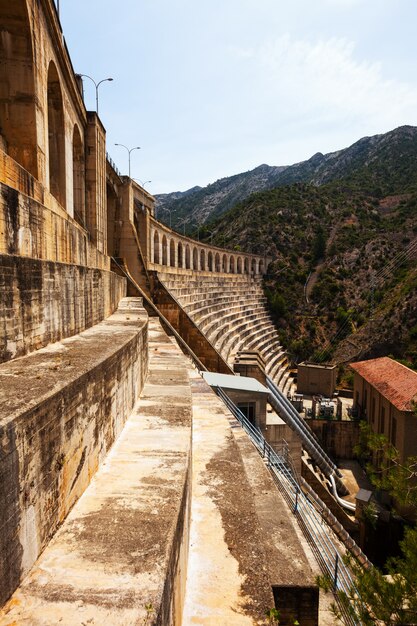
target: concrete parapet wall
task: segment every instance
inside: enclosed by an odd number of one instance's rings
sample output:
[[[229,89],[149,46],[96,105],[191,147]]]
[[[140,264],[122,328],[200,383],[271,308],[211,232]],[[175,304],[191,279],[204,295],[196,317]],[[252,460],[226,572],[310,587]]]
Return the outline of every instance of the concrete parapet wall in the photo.
[[[121,626],[137,624],[152,624],[160,626],[180,626],[187,569],[189,536],[191,484],[191,395],[187,370],[189,363],[178,348],[162,330],[158,319],[149,319],[149,374],[140,398],[133,409],[122,432],[103,465],[24,581],[0,614],[0,624],[6,625],[27,623],[48,626],[52,624],[89,624]]]
[[[0,328],[2,329],[0,343],[0,363],[24,355],[48,344],[79,333],[99,322],[113,313],[126,292],[126,280],[109,271],[9,255],[0,255],[0,289],[2,296],[0,303]]]
[[[80,335],[0,366],[0,605],[5,602],[31,567],[88,484],[120,432],[142,389],[147,372],[147,316],[142,307],[140,299],[130,299],[111,317]]]
[[[67,214],[60,212],[56,212],[39,201],[25,195],[13,187],[0,183],[0,253],[22,256],[105,269],[110,269],[110,258],[99,252],[90,240],[88,232],[81,227]]]

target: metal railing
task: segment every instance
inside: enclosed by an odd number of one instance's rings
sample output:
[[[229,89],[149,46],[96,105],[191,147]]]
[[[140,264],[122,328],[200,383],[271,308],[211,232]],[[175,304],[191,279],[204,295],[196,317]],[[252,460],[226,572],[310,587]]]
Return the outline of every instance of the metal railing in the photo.
[[[336,465],[319,444],[317,438],[290,402],[269,377],[265,378],[270,392],[269,401],[274,409],[284,420],[300,437],[305,448],[310,455],[327,477],[333,476],[338,484],[339,488],[344,488],[340,480],[340,473]]]
[[[323,514],[324,505],[317,507],[317,500],[304,493],[294,474],[288,461],[288,446],[283,445],[282,451],[279,455],[265,440],[260,430],[251,423],[220,387],[215,387],[216,392],[247,433],[266,463],[272,474],[274,480],[292,512],[296,517],[298,522],[312,549],[316,559],[323,573],[332,581],[335,598],[345,619],[345,623],[351,626],[360,626],[361,622],[347,613],[344,606],[339,601],[338,592],[342,591],[348,596],[353,588],[358,595],[351,571],[343,559],[344,552],[333,536]],[[361,563],[370,565],[369,561],[349,535],[350,541],[349,550],[357,557],[362,556]]]
[[[108,162],[119,178],[123,177],[120,171],[113,160],[110,156],[108,152],[106,152],[106,158]]]

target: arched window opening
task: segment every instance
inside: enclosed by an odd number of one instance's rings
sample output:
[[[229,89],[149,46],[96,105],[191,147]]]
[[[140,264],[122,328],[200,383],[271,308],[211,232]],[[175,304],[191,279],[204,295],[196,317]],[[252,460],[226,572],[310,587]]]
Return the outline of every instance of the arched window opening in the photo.
[[[159,240],[159,236],[158,231],[154,230],[154,263],[159,265],[160,261],[160,257]]]
[[[168,252],[167,239],[165,235],[163,235],[162,242],[162,264],[166,266],[168,265],[168,257],[167,259]]]
[[[58,74],[54,63],[52,61],[49,66],[48,75],[47,100],[48,106],[48,137],[49,187],[51,193],[58,201],[65,208],[66,196],[65,161],[65,133],[63,103],[61,89]]]
[[[175,243],[173,239],[171,239],[170,242],[170,266],[172,267],[176,267],[175,258]]]
[[[178,266],[179,268],[183,268],[183,247],[181,242],[179,242],[178,245]]]
[[[198,251],[196,247],[194,247],[193,250],[193,268],[194,270],[198,270]]]
[[[111,185],[107,183],[106,187],[107,205],[107,255],[114,257],[119,257],[120,227],[118,212],[118,199],[114,190]]]
[[[220,260],[220,256],[219,253],[216,253],[215,258],[215,270],[216,272],[220,272],[221,270]]]
[[[265,272],[265,265],[263,259],[261,259],[259,263],[259,273],[262,274]]]
[[[256,274],[256,259],[253,258],[251,264],[251,272],[252,274]]]
[[[230,259],[229,269],[230,273],[235,273],[235,261],[234,256],[231,256]]]
[[[186,263],[185,265],[186,269],[190,269],[191,268],[190,261],[190,248],[188,244],[187,244],[185,248],[185,254],[186,260],[185,258]]]
[[[206,269],[205,264],[205,252],[203,248],[200,252],[200,268],[201,270],[205,270]]]
[[[222,272],[226,273],[227,271],[227,256],[224,254],[222,258]]]
[[[0,22],[1,26],[0,53],[0,145],[11,157],[36,178],[38,178],[37,153],[37,141],[34,66],[33,61],[32,38],[26,0],[1,0],[0,5]]]
[[[240,257],[238,257],[237,262],[237,272],[238,274],[242,274],[242,258]]]
[[[77,125],[75,124],[73,134],[73,144],[72,148],[73,156],[73,203],[74,217],[81,226],[85,227],[85,195],[84,191],[85,171],[84,151],[79,130]]]
[[[209,251],[208,256],[208,269],[209,271],[213,271],[213,255],[211,251]]]

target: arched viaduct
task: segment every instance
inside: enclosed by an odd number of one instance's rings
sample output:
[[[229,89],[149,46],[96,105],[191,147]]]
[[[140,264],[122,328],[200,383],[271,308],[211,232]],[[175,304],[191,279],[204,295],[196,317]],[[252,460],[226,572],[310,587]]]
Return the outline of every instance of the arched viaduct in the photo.
[[[149,233],[150,251],[148,263],[149,269],[157,270],[161,267],[228,274],[262,275],[265,271],[266,261],[263,257],[238,251],[233,251],[206,244],[181,235],[151,217],[149,224]]]
[[[134,623],[147,620],[146,605],[154,606],[160,624],[180,624],[185,592],[190,530],[193,469],[193,402],[200,408],[201,389],[213,406],[209,415],[204,404],[204,439],[220,415],[221,431],[214,429],[207,450],[214,456],[201,466],[216,465],[211,479],[215,491],[207,513],[215,516],[212,544],[221,547],[231,573],[225,584],[236,578],[234,597],[224,609],[234,615],[237,601],[263,609],[255,618],[259,621],[273,602],[270,581],[277,582],[276,570],[255,578],[264,568],[260,555],[270,553],[270,543],[264,545],[253,494],[237,443],[232,442],[227,412],[168,335],[156,315],[150,320],[139,297],[126,297],[128,281],[114,270],[111,260],[122,260],[140,289],[149,288],[148,304],[152,304],[152,278],[171,273],[190,283],[197,275],[211,285],[210,319],[206,318],[214,351],[233,355],[241,338],[250,339],[253,347],[261,337],[266,355],[274,353],[276,368],[281,367],[283,354],[274,350],[278,340],[260,300],[260,280],[269,259],[239,251],[229,251],[184,237],[153,218],[153,197],[128,177],[121,176],[106,154],[105,130],[96,112],[85,110],[81,82],[73,70],[53,0],[0,0],[0,281],[3,296],[0,305],[0,623],[78,623]],[[230,546],[226,545],[219,502],[237,513],[251,537],[251,558],[245,558],[246,540]],[[251,597],[241,590],[240,578],[250,580]],[[171,331],[188,355],[190,350],[170,326]],[[89,484],[95,473],[104,476],[89,490]],[[94,492],[81,514],[78,505]],[[303,565],[297,578],[304,582],[307,568]],[[236,551],[245,569],[231,558]],[[214,595],[222,588],[216,576]],[[113,453],[121,438],[123,449]],[[236,502],[235,476],[240,498]],[[258,459],[259,472],[266,470]],[[229,524],[237,523],[234,512]],[[197,323],[189,317],[197,334]],[[206,489],[207,471],[202,478]]]

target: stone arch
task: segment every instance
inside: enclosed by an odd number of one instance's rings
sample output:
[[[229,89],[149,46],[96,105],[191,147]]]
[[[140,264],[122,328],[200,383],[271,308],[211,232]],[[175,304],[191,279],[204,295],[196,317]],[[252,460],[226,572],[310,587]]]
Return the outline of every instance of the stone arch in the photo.
[[[237,259],[237,272],[238,274],[242,274],[242,258],[239,256]]]
[[[107,211],[107,253],[109,256],[118,257],[119,253],[120,227],[118,212],[118,199],[113,187],[108,181],[106,187]]]
[[[222,259],[222,271],[223,273],[227,273],[228,269],[227,257],[226,254],[223,254]]]
[[[201,249],[200,254],[200,268],[201,270],[205,270],[206,269],[205,262],[205,250],[203,249]]]
[[[216,253],[215,256],[215,270],[216,272],[220,272],[221,270],[220,257],[219,253]]]
[[[259,273],[262,274],[265,272],[265,264],[263,259],[260,259],[259,264]]]
[[[0,21],[1,27],[0,52],[0,145],[5,143],[5,151],[34,177],[38,179],[37,147],[36,107],[32,36],[27,8],[27,2],[23,0],[0,0]]]
[[[249,274],[249,260],[246,256],[244,260],[244,272],[245,274]]]
[[[177,256],[178,262],[177,260],[177,265],[179,268],[183,268],[183,246],[181,242],[178,243],[177,252]]]
[[[208,253],[208,269],[209,271],[213,271],[213,254],[210,250]]]
[[[170,262],[170,266],[172,267],[176,267],[175,256],[175,242],[173,238],[171,238],[170,241],[169,247],[170,255],[169,253]]]
[[[159,239],[159,235],[157,230],[155,230],[154,233],[154,250],[153,261],[156,265],[160,263],[160,256]]]
[[[229,272],[231,273],[235,273],[235,259],[233,255],[231,255],[229,261]]]
[[[167,238],[165,234],[164,234],[162,238],[162,265],[168,266],[168,249]]]
[[[55,65],[52,60],[49,65],[48,73],[47,90],[48,126],[48,150],[49,172],[49,188],[51,193],[58,201],[61,205],[65,207],[66,197],[65,158],[65,131],[64,114],[62,94],[58,73]]]
[[[192,257],[193,259],[193,270],[198,270],[198,251],[197,247],[193,247]]]
[[[85,227],[85,190],[84,186],[85,182],[85,167],[84,152],[80,132],[78,126],[75,124],[73,132],[72,152],[73,160],[73,205],[74,217],[79,224]]]
[[[190,269],[191,267],[190,248],[191,247],[187,244],[186,243],[185,250],[185,265],[186,269]]]
[[[256,259],[254,258],[252,258],[251,265],[251,272],[252,274],[256,274],[257,272],[257,266]]]

